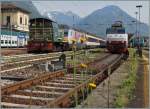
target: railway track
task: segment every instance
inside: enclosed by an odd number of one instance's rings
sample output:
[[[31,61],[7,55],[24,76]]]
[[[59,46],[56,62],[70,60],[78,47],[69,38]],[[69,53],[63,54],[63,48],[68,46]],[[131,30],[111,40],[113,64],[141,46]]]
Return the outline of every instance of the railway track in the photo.
[[[2,107],[53,107],[72,107],[76,106],[73,104],[78,104],[78,101],[83,100],[84,100],[87,95],[90,91],[89,86],[88,84],[92,82],[98,85],[99,83],[105,79],[108,75],[107,70],[108,72],[108,68],[111,68],[112,70],[117,67],[122,57],[121,55],[109,55],[104,58],[93,62],[90,64],[88,64],[88,68],[96,69],[94,70],[88,69],[88,72],[85,72],[85,69],[81,70],[81,68],[77,68],[77,72],[75,73],[71,70],[70,69],[67,73],[63,70],[58,71],[51,73],[41,74],[43,75],[27,80],[26,80],[7,86],[1,88],[1,94],[2,94],[1,98],[1,103]]]
[[[24,60],[15,62],[12,62],[1,64],[1,73],[7,73],[17,71],[21,71],[23,69],[28,69],[32,68],[35,63],[38,64],[42,63],[46,63],[46,62],[54,60],[58,60],[61,54],[62,54],[60,51],[59,53],[47,54],[46,56],[46,54],[42,54],[42,56],[44,55],[44,57],[40,57],[41,55],[35,56],[33,57],[37,57],[36,58]],[[70,59],[72,55],[72,52],[68,51],[70,52],[65,52],[65,53],[67,57],[65,58]],[[84,52],[82,49],[80,52],[79,50],[76,54],[76,55],[80,55],[84,53]]]
[[[23,61],[33,59],[40,58],[44,57],[57,55],[62,54],[62,52],[54,52],[52,53],[37,54],[24,54],[18,55],[6,56],[2,56],[2,57],[6,62],[2,64],[8,64],[6,63],[10,64],[8,63]],[[92,51],[97,50],[101,50],[98,48],[96,49],[88,49],[86,50]],[[66,51],[63,53],[67,54],[71,53],[70,54],[73,52],[71,51]],[[82,52],[85,50],[78,50],[80,51],[76,51],[78,52]]]
[[[38,62],[31,64],[25,65],[26,64],[22,65],[18,65],[20,66],[15,65],[15,68],[13,68],[6,66],[7,69],[6,70],[2,70],[1,73],[1,86],[5,86],[11,84],[16,83],[16,82],[28,79],[39,76],[40,75],[48,71],[45,71],[45,64],[39,64],[42,63],[42,61],[40,61],[40,63],[36,63]],[[98,59],[103,58],[109,54],[107,53],[103,53],[103,52],[101,53],[100,52],[96,53],[98,55],[98,58],[95,59]],[[88,61],[86,63],[89,61],[89,62],[93,60],[96,57],[93,57],[93,53],[89,53],[91,54],[87,56],[90,56],[88,57]],[[51,58],[51,59],[43,61],[45,63],[46,61],[50,61],[54,59],[57,59],[55,58]],[[72,61],[70,58],[71,58],[71,54],[70,57],[68,54],[67,60],[68,60]],[[85,60],[81,59],[77,59],[80,60],[78,61],[80,64],[80,61],[82,62]],[[82,56],[80,56],[80,53],[77,57],[79,57],[77,58],[81,57],[85,54],[81,54]],[[68,61],[67,62],[70,66],[70,62],[69,64]],[[40,65],[42,67],[37,67]]]
[[[13,57],[8,57],[15,60],[12,61],[14,62],[10,61],[6,62],[7,63],[2,63],[1,66],[1,70],[13,69],[17,67],[21,68],[23,66],[27,65],[31,64],[29,65],[36,63],[40,63],[44,62],[48,60],[51,60],[58,59],[62,53],[63,52],[57,52],[55,53],[42,54],[34,55],[27,55],[21,56],[20,54],[18,58],[18,56],[16,57],[17,56]],[[72,51],[67,51],[65,52],[63,53],[65,53],[67,57],[71,57],[73,53]],[[84,50],[81,50],[77,51],[76,55],[79,55],[84,53]],[[89,49],[89,51],[95,50],[93,49]]]
[[[45,73],[46,71],[42,69],[37,67],[38,66],[30,65],[26,65],[28,66],[18,67],[20,68],[15,68],[7,70],[5,70],[1,71],[1,82],[2,82],[1,86],[9,85],[10,84],[20,81],[35,77],[39,76],[41,74]],[[93,57],[89,56],[88,58],[90,59],[87,61],[86,60],[86,64],[90,63],[94,60],[99,60],[107,57],[111,54],[103,53],[105,54],[100,54],[99,53],[98,58]],[[82,61],[82,59],[77,59],[80,61],[82,62],[80,62],[79,63],[83,62]],[[67,61],[67,65],[69,65],[70,67],[70,65]],[[78,66],[78,63],[77,64]]]
[[[13,62],[9,62],[1,64],[1,69],[4,70],[16,67],[17,66],[22,66],[35,63],[36,62],[40,62],[53,59],[56,58],[57,58],[63,53],[59,52],[57,53],[49,54],[45,55],[47,54],[43,55],[35,55],[23,58],[21,60],[19,59]],[[68,55],[67,52],[66,55]]]

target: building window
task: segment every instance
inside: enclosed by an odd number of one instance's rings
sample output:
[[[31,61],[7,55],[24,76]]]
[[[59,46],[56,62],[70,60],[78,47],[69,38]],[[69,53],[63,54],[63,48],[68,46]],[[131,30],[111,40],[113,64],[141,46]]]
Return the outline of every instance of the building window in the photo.
[[[20,17],[20,24],[22,24],[22,17]]]
[[[8,15],[6,21],[7,19],[6,24],[6,25],[10,25],[10,15],[9,17]]]

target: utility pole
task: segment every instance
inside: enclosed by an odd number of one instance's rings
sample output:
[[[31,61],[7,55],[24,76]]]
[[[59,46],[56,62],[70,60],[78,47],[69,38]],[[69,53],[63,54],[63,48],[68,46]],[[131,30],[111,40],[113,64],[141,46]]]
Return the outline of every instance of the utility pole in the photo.
[[[74,16],[73,14],[73,16],[73,29],[75,26],[74,19],[75,21]]]
[[[140,46],[140,8],[142,8],[142,5],[138,5],[135,7],[139,9],[139,29],[138,36],[139,48]]]
[[[138,12],[135,12],[136,16],[136,39],[137,37],[137,16]]]
[[[109,67],[108,72],[108,84],[107,97],[107,107],[110,108],[110,81],[111,83],[110,79],[111,69],[111,67]]]

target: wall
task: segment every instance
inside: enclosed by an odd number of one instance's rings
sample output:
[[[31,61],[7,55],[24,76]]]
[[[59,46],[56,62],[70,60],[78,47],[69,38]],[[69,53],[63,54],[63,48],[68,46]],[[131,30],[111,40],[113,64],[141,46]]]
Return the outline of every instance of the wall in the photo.
[[[11,18],[11,25],[16,25],[16,27],[12,27],[15,29],[21,31],[29,32],[29,15],[25,13],[20,11],[8,12],[4,11],[6,12],[2,12],[1,15],[2,15],[1,18],[2,22],[1,20],[2,24],[2,25],[6,25],[7,20],[7,16],[10,16]],[[20,24],[20,17],[22,17],[22,24]],[[25,19],[27,19],[27,23],[25,25]]]

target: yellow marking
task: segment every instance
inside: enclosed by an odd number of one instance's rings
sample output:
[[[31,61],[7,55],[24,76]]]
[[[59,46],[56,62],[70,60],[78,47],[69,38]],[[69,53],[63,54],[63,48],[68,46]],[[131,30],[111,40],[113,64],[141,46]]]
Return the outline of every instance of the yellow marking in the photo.
[[[87,68],[87,65],[82,63],[80,65],[81,68]]]
[[[148,67],[149,69],[148,65],[149,66],[148,62],[148,58],[145,57],[147,56],[143,56],[144,62],[144,86],[143,84],[144,88],[144,106],[147,107],[149,106],[149,73],[148,75],[149,70]]]
[[[96,88],[96,84],[92,83],[89,83],[89,86],[93,88]]]

